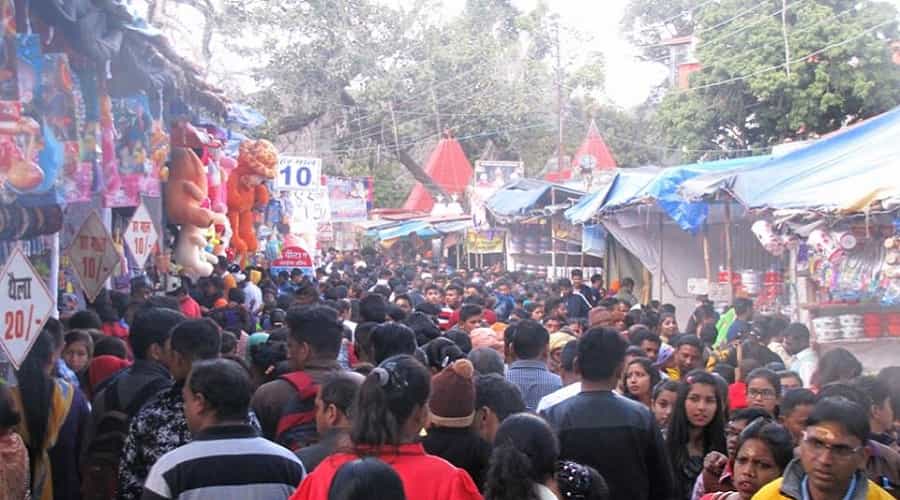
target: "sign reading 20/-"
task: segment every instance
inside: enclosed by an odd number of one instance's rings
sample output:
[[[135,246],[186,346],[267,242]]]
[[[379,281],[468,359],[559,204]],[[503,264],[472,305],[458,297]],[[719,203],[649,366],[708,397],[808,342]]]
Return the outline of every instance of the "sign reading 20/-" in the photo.
[[[276,191],[293,190],[305,190],[318,188],[322,186],[321,175],[322,177],[322,160],[319,158],[287,156],[280,156],[278,164],[274,187]]]

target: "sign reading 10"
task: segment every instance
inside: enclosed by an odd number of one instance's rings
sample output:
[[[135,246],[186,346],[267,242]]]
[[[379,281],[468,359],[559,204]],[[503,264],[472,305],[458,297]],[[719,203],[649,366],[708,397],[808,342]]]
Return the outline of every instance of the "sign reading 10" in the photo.
[[[299,189],[311,187],[318,184],[321,177],[321,164],[319,159],[307,158],[291,158],[287,161],[283,161],[276,184],[278,189]]]

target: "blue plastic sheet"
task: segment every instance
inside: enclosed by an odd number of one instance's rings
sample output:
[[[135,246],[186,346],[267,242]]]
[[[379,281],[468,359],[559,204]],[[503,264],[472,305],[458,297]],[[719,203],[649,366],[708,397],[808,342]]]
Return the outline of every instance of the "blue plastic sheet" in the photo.
[[[634,200],[638,193],[645,189],[653,179],[661,170],[656,167],[620,168],[608,188],[584,196],[572,207],[565,211],[565,217],[573,223],[582,224],[605,210],[625,205]]]
[[[862,211],[872,202],[900,196],[900,178],[897,174],[897,168],[900,164],[900,107],[892,110],[846,130],[831,135],[758,167],[740,172],[731,179],[730,188],[735,197],[748,208],[797,209],[820,211]]]

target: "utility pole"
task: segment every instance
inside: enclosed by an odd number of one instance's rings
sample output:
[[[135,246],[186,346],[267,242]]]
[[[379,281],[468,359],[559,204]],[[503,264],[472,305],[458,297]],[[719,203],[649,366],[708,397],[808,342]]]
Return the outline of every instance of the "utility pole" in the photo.
[[[561,51],[559,19],[556,19],[556,62],[557,84],[557,102],[558,124],[558,170],[562,170],[564,161],[563,138],[563,97],[561,55]]]
[[[782,28],[784,44],[785,58],[785,66],[786,74],[789,79],[791,75],[790,60],[790,50],[787,27],[787,0],[782,0],[782,11],[781,15],[782,19]]]

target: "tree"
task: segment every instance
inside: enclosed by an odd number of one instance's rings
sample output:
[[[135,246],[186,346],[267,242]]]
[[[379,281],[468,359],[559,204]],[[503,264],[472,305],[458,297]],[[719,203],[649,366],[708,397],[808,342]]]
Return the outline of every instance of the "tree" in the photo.
[[[222,32],[253,33],[252,37],[232,38],[233,49],[260,61],[255,75],[262,89],[251,98],[270,118],[270,134],[274,136],[314,126],[331,132],[328,143],[320,145],[320,152],[337,174],[355,170],[380,178],[397,179],[396,164],[405,167],[418,182],[428,183],[419,161],[446,130],[458,138],[470,159],[478,159],[489,149],[498,157],[524,160],[528,166],[541,165],[555,151],[556,105],[555,46],[557,22],[543,3],[528,12],[518,11],[509,0],[468,0],[461,14],[449,20],[436,17],[437,8],[431,1],[419,0],[405,9],[395,9],[373,0],[330,2],[295,0],[227,0]],[[603,60],[596,54],[583,64],[567,66],[564,78],[581,92],[596,92],[603,87]]]
[[[664,40],[675,37],[687,36],[693,33],[696,19],[693,14],[697,7],[702,4],[697,0],[632,0],[627,6],[621,22],[624,34],[629,41],[636,46],[642,48],[643,57],[648,60],[667,62],[669,54],[668,49],[659,43]]]
[[[889,41],[897,38],[897,13],[892,5],[882,2],[859,3],[849,0],[808,0],[789,3],[782,23],[783,1],[767,1],[752,15],[728,22],[752,3],[746,0],[721,0],[698,9],[697,26],[706,31],[696,48],[702,69],[691,76],[689,89],[671,90],[660,105],[658,118],[665,143],[683,146],[687,160],[760,152],[785,140],[801,140],[832,131],[842,126],[883,112],[900,103],[900,70],[893,62]]]

